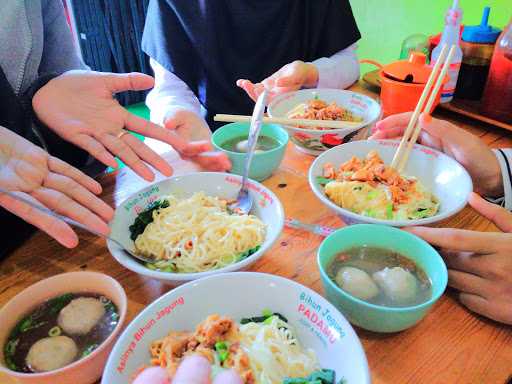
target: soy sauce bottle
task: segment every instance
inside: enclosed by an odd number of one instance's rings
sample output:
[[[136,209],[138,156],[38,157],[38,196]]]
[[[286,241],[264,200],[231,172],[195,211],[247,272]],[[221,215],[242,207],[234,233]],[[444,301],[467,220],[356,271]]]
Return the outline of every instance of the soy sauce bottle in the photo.
[[[455,93],[455,97],[460,99],[475,100],[479,100],[482,96],[488,75],[495,44],[501,30],[488,25],[488,21],[490,8],[485,6],[480,25],[472,26],[465,26],[462,34],[461,47],[463,55],[459,76]]]
[[[481,112],[487,116],[512,125],[512,18],[498,39],[494,51],[487,81],[482,99]]]

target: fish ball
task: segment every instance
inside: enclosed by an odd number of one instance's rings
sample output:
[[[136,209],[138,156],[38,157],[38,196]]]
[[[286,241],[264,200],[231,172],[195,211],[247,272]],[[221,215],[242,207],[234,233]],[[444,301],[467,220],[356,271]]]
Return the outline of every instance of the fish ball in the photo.
[[[83,335],[88,334],[105,314],[105,309],[102,303],[98,299],[90,297],[81,297],[71,301],[68,305],[61,310],[58,317],[58,324],[64,331],[66,333],[73,335]]]
[[[248,140],[242,140],[236,144],[236,150],[239,152],[247,152],[248,150]]]
[[[344,290],[356,297],[363,300],[368,300],[378,295],[379,289],[368,273],[360,269],[352,267],[342,267],[337,273],[335,279],[336,283]]]
[[[55,370],[63,367],[73,362],[78,352],[78,348],[75,342],[70,337],[64,336],[56,336],[43,338],[32,345],[27,355],[26,360],[27,365],[36,372],[45,372]]]
[[[400,267],[396,267],[390,268],[386,267],[380,271],[374,273],[373,278],[388,298],[398,303],[405,303],[414,299],[417,293],[418,286],[416,277],[410,272]]]

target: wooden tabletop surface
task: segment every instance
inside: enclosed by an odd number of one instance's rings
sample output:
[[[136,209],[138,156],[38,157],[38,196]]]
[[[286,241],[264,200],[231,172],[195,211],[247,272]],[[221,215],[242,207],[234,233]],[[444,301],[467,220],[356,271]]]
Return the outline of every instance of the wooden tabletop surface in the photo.
[[[512,375],[512,328],[486,319],[470,312],[458,303],[456,293],[449,288],[424,319],[413,328],[396,334],[378,334],[355,328],[361,339],[368,359],[373,383],[478,384],[505,384]],[[146,306],[172,288],[161,283],[138,275],[124,268],[111,257],[103,240],[81,232],[81,244],[73,250],[64,249],[40,231],[0,264],[0,307],[30,284],[59,273],[80,270],[92,270],[105,273],[117,279],[123,286],[129,298],[128,322]],[[306,222],[341,227],[342,222],[317,200],[309,188],[307,180],[308,168],[314,158],[300,153],[290,144],[281,167],[272,177],[264,182],[281,200],[287,216]],[[323,238],[312,234],[285,228],[276,245],[253,266],[251,270],[280,275],[294,280],[323,294],[315,259],[316,250]],[[148,184],[126,169],[104,176],[100,180],[104,188],[103,198],[109,203],[117,205],[129,195]],[[496,129],[455,115],[442,113],[441,117],[454,121],[479,137],[492,147],[512,147],[512,136],[504,130]],[[448,226],[485,231],[498,230],[490,223],[468,207],[444,224]],[[193,166],[177,158],[176,154],[162,149],[175,169],[175,175],[192,171]],[[358,86],[358,90],[372,94]]]

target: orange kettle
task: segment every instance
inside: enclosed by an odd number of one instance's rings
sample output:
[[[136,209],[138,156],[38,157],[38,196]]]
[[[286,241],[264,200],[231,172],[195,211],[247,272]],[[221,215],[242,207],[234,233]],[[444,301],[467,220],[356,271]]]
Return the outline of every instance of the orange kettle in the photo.
[[[359,62],[375,65],[380,69],[379,73],[379,77],[381,85],[381,94],[380,94],[384,117],[395,114],[414,110],[418,102],[427,82],[431,72],[431,68],[426,63],[426,58],[425,54],[418,52],[411,52],[409,59],[393,62],[385,66],[373,60],[362,60]],[[440,101],[441,91],[439,91],[434,104],[433,109],[438,105]],[[443,80],[443,84],[448,81],[448,76]]]

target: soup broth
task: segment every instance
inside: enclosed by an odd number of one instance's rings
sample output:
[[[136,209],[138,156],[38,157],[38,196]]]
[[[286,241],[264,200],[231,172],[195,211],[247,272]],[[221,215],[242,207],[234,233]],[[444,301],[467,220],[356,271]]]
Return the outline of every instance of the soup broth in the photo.
[[[43,352],[39,354],[51,356],[53,351],[44,351],[44,346],[39,347],[39,352],[31,352],[31,348],[44,339],[49,340],[63,335],[60,339],[66,341],[65,346],[71,345],[72,355],[63,356],[64,366],[87,356],[98,347],[112,333],[119,321],[118,309],[111,300],[101,295],[88,293],[69,293],[49,300],[40,305],[19,321],[11,332],[4,347],[4,354],[6,363],[9,369],[20,372],[27,373],[41,372],[61,368],[61,366],[48,369],[32,367],[28,360],[40,362],[44,356],[28,357],[30,352],[33,354]],[[82,312],[84,302],[88,305],[92,304],[97,308],[103,308],[89,325],[85,325],[85,329],[79,330],[76,325],[84,327],[84,317],[88,317]],[[68,320],[71,318],[78,320],[74,324]],[[64,308],[64,313],[59,317]],[[67,320],[61,320],[66,316]],[[54,362],[46,364],[57,364]],[[63,325],[63,321],[68,323]]]
[[[354,296],[373,304],[390,307],[401,307],[417,305],[428,301],[432,295],[432,287],[430,279],[422,269],[412,260],[396,252],[381,248],[364,246],[351,248],[336,255],[327,267],[327,272],[332,281],[339,287],[348,293]]]
[[[240,150],[247,147],[246,143],[248,138],[246,135],[233,138],[221,144],[221,147],[226,150],[234,152],[243,153],[247,150]],[[268,136],[264,135],[260,135],[257,142],[255,151],[268,151],[276,148],[281,144],[275,138]]]

